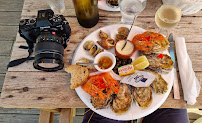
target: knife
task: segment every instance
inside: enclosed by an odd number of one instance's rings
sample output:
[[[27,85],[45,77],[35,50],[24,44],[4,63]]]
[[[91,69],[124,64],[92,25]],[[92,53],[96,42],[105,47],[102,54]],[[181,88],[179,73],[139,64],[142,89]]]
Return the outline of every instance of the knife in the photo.
[[[168,40],[170,44],[169,51],[171,58],[174,63],[174,78],[173,87],[174,99],[180,99],[180,95],[179,88],[178,78],[176,68],[175,53],[175,43],[173,39],[173,35],[172,32],[169,36]]]

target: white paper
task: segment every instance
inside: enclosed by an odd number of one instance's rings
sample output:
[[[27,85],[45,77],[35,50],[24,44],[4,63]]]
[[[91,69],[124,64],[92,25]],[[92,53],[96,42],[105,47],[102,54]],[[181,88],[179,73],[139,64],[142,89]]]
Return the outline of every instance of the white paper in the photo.
[[[121,81],[121,83],[125,83],[131,85],[135,87],[146,87],[150,86],[150,84],[154,81],[155,77],[153,74],[145,71],[140,71],[136,70],[134,74],[124,77]]]
[[[178,64],[180,76],[181,81],[184,95],[184,100],[186,100],[188,105],[189,104],[192,105],[196,103],[196,99],[198,96],[200,92],[200,85],[198,79],[196,77],[192,67],[192,63],[187,52],[185,41],[186,40],[182,37],[177,37],[175,40],[176,51]]]

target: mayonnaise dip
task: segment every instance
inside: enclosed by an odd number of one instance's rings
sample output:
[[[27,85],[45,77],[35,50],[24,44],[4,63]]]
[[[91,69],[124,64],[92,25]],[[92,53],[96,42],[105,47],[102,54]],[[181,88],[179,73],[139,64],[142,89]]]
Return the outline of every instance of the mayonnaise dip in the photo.
[[[123,55],[127,55],[133,52],[134,48],[134,45],[129,41],[127,41],[127,43],[124,49],[122,50],[121,50],[125,43],[125,40],[120,40],[122,41],[118,41],[116,45],[116,48],[117,52]]]

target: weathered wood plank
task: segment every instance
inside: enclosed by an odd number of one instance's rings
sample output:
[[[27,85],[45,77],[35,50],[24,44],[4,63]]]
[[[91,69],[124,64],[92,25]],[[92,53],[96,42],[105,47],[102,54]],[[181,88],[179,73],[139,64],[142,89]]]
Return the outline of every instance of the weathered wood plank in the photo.
[[[76,108],[76,116],[83,116],[85,111],[85,108]]]
[[[188,43],[186,45],[187,47],[187,51],[189,55],[192,62],[192,66],[195,72],[196,71],[202,71],[202,69],[199,67],[202,67],[201,60],[202,62],[202,57],[201,52],[202,54],[202,50],[201,46],[202,48],[202,43]]]
[[[13,43],[13,41],[0,41],[0,56],[4,55],[9,56],[10,56]]]
[[[65,72],[50,72],[49,71],[48,76],[46,72],[13,72],[9,73],[8,71],[7,76],[6,80],[5,78],[4,86],[2,91],[7,93],[2,93],[1,97],[1,101],[0,105],[2,104],[2,106],[8,108],[10,107],[15,108],[11,105],[16,105],[15,109],[16,108],[30,108],[34,105],[34,108],[61,108],[86,107],[80,99],[74,90],[69,89],[70,87],[70,75]],[[24,101],[21,101],[22,97]],[[12,83],[12,85],[9,84]],[[9,103],[6,102],[8,101]]]
[[[0,41],[9,41],[7,40],[11,41],[14,41],[16,38],[16,33],[18,30],[18,26],[4,26],[2,25],[0,29],[0,33],[1,31],[0,35],[1,39],[0,37]]]
[[[54,114],[53,113],[48,111],[40,110],[39,122],[37,123],[53,123],[53,120],[54,116],[53,118]]]
[[[24,0],[1,0],[0,3],[0,11],[8,11],[12,12],[17,11],[17,12],[22,11],[22,7],[24,2]]]
[[[21,109],[7,108],[0,108],[0,114],[23,114],[28,115],[29,114],[33,115],[36,114],[40,114],[40,110],[38,109]]]
[[[0,74],[0,93],[1,91],[3,86],[5,75],[6,74]]]
[[[69,89],[70,85],[70,74],[63,72],[46,73],[44,72],[8,72],[7,77],[4,84],[3,89],[1,96],[1,105],[2,107],[13,108],[27,108],[25,107],[34,108],[46,108],[50,107],[55,108],[77,108],[86,107],[86,106],[80,99],[77,95],[75,91]],[[167,99],[161,107],[162,108],[178,108],[195,107],[202,108],[202,91],[201,89],[200,95],[197,99],[197,101],[195,105],[187,105],[185,101],[184,100],[174,100],[173,98],[172,91],[170,94]],[[202,72],[196,72],[196,75],[201,85],[202,85]],[[181,91],[180,89],[181,94],[181,98],[183,99],[182,89]],[[23,102],[20,100],[23,98]],[[26,76],[28,77],[23,77]]]
[[[7,25],[13,25],[18,26],[21,16],[21,12],[1,12],[0,10],[0,25],[6,26]]]
[[[40,110],[47,111],[59,114],[61,110],[62,109],[55,109],[51,108],[47,109],[43,108],[40,108]]]
[[[9,62],[10,58],[9,56],[0,56],[0,74],[6,73],[7,71],[7,66]]]
[[[36,115],[32,114],[34,115],[19,114],[0,114],[0,122],[5,123],[38,123],[39,115]],[[54,123],[58,123],[59,119],[59,116],[55,116],[54,119]]]
[[[67,109],[62,109],[60,115],[59,123],[73,123],[73,117],[71,117],[71,109],[69,108]]]
[[[83,119],[83,116],[77,116],[73,118],[73,123],[82,123]]]
[[[35,2],[35,0],[28,0],[30,1],[25,1],[24,6],[22,12],[22,16],[25,17],[35,17],[37,15],[37,11],[42,9],[46,9],[50,8],[46,2],[44,1],[46,0],[41,0],[41,2]],[[154,16],[156,11],[162,4],[161,0],[148,0],[147,5],[145,9],[139,16]],[[75,16],[75,14],[74,7],[72,1],[67,1],[67,0],[65,1],[66,9],[65,13],[62,14],[65,16],[70,16],[68,17]],[[101,17],[103,16],[120,17],[120,12],[109,12],[101,10],[100,9],[99,13]],[[191,15],[188,16],[200,16],[202,15],[202,11],[199,12],[195,14]]]
[[[32,115],[18,114],[0,114],[0,122],[5,123],[37,123],[38,121],[39,115]]]

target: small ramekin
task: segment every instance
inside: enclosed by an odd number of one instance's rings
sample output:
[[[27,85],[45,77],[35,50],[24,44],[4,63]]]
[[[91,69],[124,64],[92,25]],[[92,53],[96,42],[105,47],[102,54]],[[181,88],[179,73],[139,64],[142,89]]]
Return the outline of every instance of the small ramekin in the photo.
[[[115,54],[113,54],[109,52],[102,52],[97,55],[96,56],[94,60],[94,63],[98,63],[98,61],[101,57],[106,56],[108,56],[110,59],[111,57],[111,59],[113,63],[111,67],[107,69],[103,69],[99,68],[99,66],[98,65],[94,65],[97,70],[101,72],[108,72],[114,68],[116,64],[116,59],[114,55]]]

